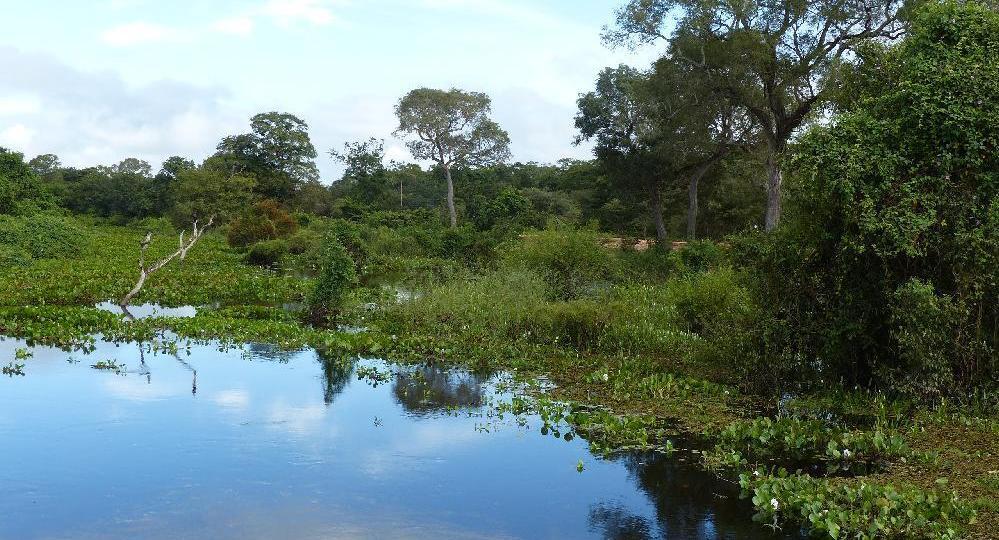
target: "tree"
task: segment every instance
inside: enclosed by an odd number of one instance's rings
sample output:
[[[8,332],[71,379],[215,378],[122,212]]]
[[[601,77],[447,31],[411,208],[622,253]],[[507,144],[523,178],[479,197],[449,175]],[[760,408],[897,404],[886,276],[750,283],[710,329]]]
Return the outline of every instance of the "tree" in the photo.
[[[656,154],[650,139],[644,135],[651,131],[647,103],[643,103],[643,86],[647,81],[646,75],[628,66],[622,65],[617,68],[607,68],[600,73],[595,90],[581,96],[578,101],[579,110],[575,123],[581,134],[576,143],[595,138],[595,155],[610,169],[619,189],[626,192],[641,191],[648,202],[658,241],[663,244],[667,239],[667,232],[663,216],[662,192],[664,185],[663,163]]]
[[[862,66],[867,81],[850,110],[802,137],[790,182],[788,222],[776,239],[788,237],[758,261],[772,279],[762,305],[772,306],[777,321],[789,320],[785,347],[788,358],[819,358],[831,381],[841,377],[850,384],[886,383],[894,389],[934,399],[975,387],[994,385],[999,368],[999,190],[999,14],[975,3],[942,2],[927,4],[914,18],[912,30],[902,43]]]
[[[171,209],[175,202],[173,198],[173,187],[179,176],[183,171],[194,169],[197,167],[193,161],[179,156],[173,156],[164,161],[160,170],[153,179],[153,195],[157,209],[162,213],[166,213]]]
[[[346,168],[341,178],[341,190],[347,192],[368,204],[376,205],[382,201],[389,189],[385,162],[384,141],[375,138],[371,138],[365,141],[351,142],[345,143],[343,151],[330,150],[329,154],[335,160],[343,164]]]
[[[28,166],[40,177],[56,173],[61,167],[60,159],[54,154],[44,154],[37,156],[28,162]]]
[[[151,176],[151,165],[147,162],[137,158],[126,158],[117,165],[113,167],[114,172],[124,174],[141,176],[147,178]]]
[[[723,93],[716,90],[694,69],[686,63],[670,57],[664,57],[656,62],[645,84],[638,87],[641,91],[639,98],[644,104],[645,113],[648,117],[645,137],[678,183],[685,177],[688,195],[686,235],[689,241],[696,238],[700,183],[710,170],[733,151],[751,146],[755,135],[752,123],[742,107],[737,106]]]
[[[763,1],[715,0],[630,0],[618,10],[616,28],[605,31],[605,39],[612,44],[641,45],[662,39],[669,42],[669,55],[695,67],[718,88],[747,110],[759,124],[767,144],[767,196],[766,229],[773,230],[781,219],[782,166],[789,139],[830,96],[837,66],[851,49],[868,40],[898,37],[904,29],[899,12],[904,0],[821,0],[810,2],[786,0]],[[678,11],[681,15],[672,32],[667,31]]]
[[[314,161],[317,155],[308,133],[308,125],[296,116],[287,113],[269,112],[254,116],[251,120],[251,133],[227,137],[220,142],[215,155],[233,174],[255,177],[258,195],[287,202],[305,182],[318,181],[319,173]]]
[[[180,227],[199,219],[204,220],[212,216],[216,216],[216,222],[225,222],[242,214],[253,202],[256,183],[254,178],[231,173],[218,167],[218,163],[214,158],[210,158],[200,168],[181,170],[173,187],[173,197],[176,202],[171,211],[171,219]]]
[[[443,169],[447,186],[447,201],[451,227],[457,227],[452,169],[456,167],[472,167],[502,162],[509,158],[509,136],[497,123],[490,119],[491,101],[486,94],[452,89],[448,91],[425,88],[420,88],[410,92],[400,100],[395,109],[400,124],[395,134],[415,135],[416,139],[406,144],[416,159],[432,161]]]
[[[54,206],[54,200],[42,184],[37,175],[28,164],[24,162],[23,154],[12,152],[0,146],[0,214],[27,214]]]

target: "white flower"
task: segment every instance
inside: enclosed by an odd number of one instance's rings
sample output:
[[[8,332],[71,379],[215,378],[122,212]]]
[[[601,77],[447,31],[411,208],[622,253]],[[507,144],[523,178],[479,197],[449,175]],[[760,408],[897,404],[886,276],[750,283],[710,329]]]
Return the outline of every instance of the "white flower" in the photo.
[[[756,477],[760,477],[761,475],[760,471],[759,470],[755,470],[754,469],[753,474]]]
[[[777,499],[776,498],[772,498],[770,502],[771,502],[771,506],[772,506],[775,512],[779,509],[779,503]]]
[[[851,456],[852,455],[849,449],[844,449],[843,451],[843,455],[844,459],[849,459]]]
[[[609,377],[608,373],[604,373],[603,375],[603,379],[606,383],[609,379]]]

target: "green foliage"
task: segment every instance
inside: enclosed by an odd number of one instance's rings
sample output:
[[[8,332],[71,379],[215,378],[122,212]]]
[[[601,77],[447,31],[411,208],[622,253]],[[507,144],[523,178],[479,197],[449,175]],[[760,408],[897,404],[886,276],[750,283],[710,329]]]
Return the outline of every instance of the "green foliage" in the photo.
[[[298,231],[298,224],[275,200],[265,200],[257,203],[230,224],[227,233],[227,238],[230,245],[237,247],[245,247],[258,242],[286,238]]]
[[[40,238],[48,238],[47,232],[55,231],[51,241],[45,241],[46,251],[61,254],[56,258],[33,259],[29,247],[21,248],[24,238],[21,225],[26,218],[22,218],[10,230],[17,232],[13,253],[20,253],[21,264],[0,271],[0,305],[15,306],[60,304],[91,306],[102,301],[119,298],[134,285],[137,275],[136,265],[140,246],[147,229],[88,224],[79,218],[57,218]],[[302,301],[307,285],[306,281],[243,265],[244,255],[230,248],[220,234],[209,231],[181,263],[168,265],[155,274],[156,278],[148,282],[137,299],[137,303],[154,302],[171,306],[213,304],[277,304]],[[149,223],[155,232],[146,260],[159,259],[177,249],[177,232],[164,224]],[[7,245],[7,234],[0,231],[0,251]],[[44,217],[42,223],[48,224],[52,217]]]
[[[975,520],[975,511],[951,492],[925,492],[921,490],[861,482],[854,484],[838,482],[801,475],[789,475],[782,470],[777,476],[744,474],[740,478],[740,485],[744,493],[750,496],[757,512],[753,519],[765,524],[776,525],[784,522],[803,525],[814,534],[834,538],[864,538],[955,539],[961,537],[960,530]]]
[[[310,315],[313,323],[321,326],[330,324],[338,315],[343,306],[347,293],[357,280],[354,262],[345,248],[336,237],[328,237],[325,243],[325,252],[321,269],[308,300]]]
[[[55,202],[52,196],[43,185],[38,176],[25,162],[22,154],[9,151],[0,146],[0,214],[21,215],[32,214],[38,211],[52,208]]]
[[[595,232],[586,230],[549,228],[544,230],[527,232],[520,239],[509,242],[501,248],[502,265],[508,268],[524,268],[538,273],[544,277],[550,289],[558,298],[567,299],[577,298],[593,291],[594,286],[614,280],[621,273],[614,253],[600,245],[600,236]]]
[[[938,398],[954,386],[954,376],[950,357],[954,341],[958,341],[959,321],[967,317],[966,310],[955,304],[951,297],[937,294],[932,284],[916,279],[912,279],[900,287],[891,299],[891,315],[892,337],[897,346],[897,362],[892,365],[882,366],[881,377],[902,392],[924,398]]]
[[[263,241],[253,244],[247,253],[246,258],[247,263],[258,266],[271,267],[278,267],[289,253],[289,248],[288,241],[278,239]]]
[[[254,199],[253,190],[258,182],[252,177],[232,174],[228,171],[220,168],[220,164],[210,161],[200,168],[184,170],[179,173],[173,187],[173,197],[176,201],[175,205],[170,211],[170,217],[176,227],[189,227],[195,219],[207,220],[210,216],[215,215],[217,223],[224,223],[242,214],[250,205]]]
[[[14,218],[7,216],[0,216],[0,248],[6,254],[5,258],[13,265],[27,262],[26,257],[32,259],[63,259],[74,258],[80,254],[82,245],[87,241],[85,232],[73,219],[51,214],[35,214],[24,218]]]
[[[713,451],[705,457],[708,463],[743,467],[775,460],[781,463],[804,464],[826,462],[829,471],[850,470],[854,464],[877,464],[888,459],[909,456],[910,452],[901,436],[879,427],[871,431],[855,431],[833,426],[818,420],[806,420],[795,418],[782,418],[775,420],[766,417],[733,422],[718,434],[718,441]]]
[[[980,385],[995,385],[997,371],[999,268],[999,49],[999,14],[975,3],[929,3],[916,15],[911,32],[901,44],[874,58],[879,64],[867,68],[878,75],[850,111],[838,117],[831,125],[815,129],[802,140],[793,183],[793,214],[787,230],[754,246],[757,256],[746,265],[759,276],[757,291],[773,317],[763,330],[766,354],[802,366],[816,359],[825,379],[853,384],[901,384],[897,389],[922,396],[959,395]]]
[[[254,179],[247,187],[246,195],[256,194],[264,198],[271,198],[281,201],[289,201],[302,186],[319,179],[319,174],[314,161],[317,154],[309,136],[307,123],[292,114],[275,112],[256,114],[250,121],[252,132],[228,137],[219,142],[216,153],[210,160],[221,169],[230,172],[237,171],[240,175]]]

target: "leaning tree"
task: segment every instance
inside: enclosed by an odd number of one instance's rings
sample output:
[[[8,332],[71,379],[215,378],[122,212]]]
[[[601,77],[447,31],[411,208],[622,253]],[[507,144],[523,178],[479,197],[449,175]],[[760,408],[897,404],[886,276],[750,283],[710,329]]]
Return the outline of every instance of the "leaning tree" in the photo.
[[[503,162],[509,158],[509,136],[497,123],[490,119],[491,101],[486,94],[452,89],[448,91],[425,88],[419,88],[410,92],[401,99],[395,109],[400,124],[395,133],[416,137],[406,144],[415,158],[434,162],[443,170],[447,186],[447,201],[451,227],[457,227],[452,170],[457,167],[481,166]]]

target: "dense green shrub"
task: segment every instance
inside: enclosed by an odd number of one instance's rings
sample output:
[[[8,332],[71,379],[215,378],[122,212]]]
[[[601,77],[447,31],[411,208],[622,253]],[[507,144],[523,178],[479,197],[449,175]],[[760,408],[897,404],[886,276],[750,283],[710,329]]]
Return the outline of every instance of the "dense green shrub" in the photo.
[[[959,321],[967,319],[968,314],[948,296],[937,294],[932,284],[914,278],[901,286],[894,294],[890,305],[892,337],[897,346],[897,362],[881,366],[883,372],[878,375],[901,391],[925,398],[938,398],[954,385],[954,374],[949,356],[960,328]]]
[[[999,301],[999,13],[977,4],[945,2],[926,4],[914,19],[912,30],[900,45],[870,56],[860,68],[866,82],[848,111],[802,138],[788,185],[788,217],[783,229],[770,237],[736,245],[737,256],[756,277],[756,291],[768,314],[759,332],[764,344],[760,354],[807,369],[814,364],[824,380],[865,385],[903,384],[903,390],[930,397],[944,391],[959,395],[974,387],[995,385],[999,368]],[[917,336],[923,331],[936,333],[931,339]]]
[[[21,218],[14,218],[7,216],[0,216],[0,245],[5,246],[10,250],[27,254],[34,259],[46,259],[71,258],[80,254],[81,246],[86,243],[85,232],[73,219],[53,214],[35,214]]]
[[[697,272],[712,269],[726,264],[726,254],[719,245],[711,241],[703,240],[689,242],[683,247],[675,252],[686,270]]]
[[[567,299],[577,298],[592,290],[594,285],[615,280],[619,274],[619,261],[611,250],[601,246],[597,232],[586,230],[549,228],[544,230],[527,232],[518,239],[508,242],[500,248],[502,264],[508,268],[519,267],[529,269],[542,275],[557,298]]]
[[[450,281],[434,289],[416,300],[398,305],[388,312],[389,321],[400,331],[413,328],[438,331],[458,331],[467,335],[490,336],[514,336],[526,330],[526,323],[543,304],[548,294],[548,286],[538,274],[521,268],[507,271],[493,272],[470,279]]]
[[[55,199],[44,186],[39,178],[24,161],[22,154],[8,151],[0,146],[0,214],[17,215],[29,215],[37,212],[55,207]]]
[[[245,247],[258,242],[288,237],[296,232],[298,228],[298,222],[274,200],[265,200],[257,203],[232,222],[229,226],[227,238],[230,245],[236,247]]]
[[[308,298],[309,312],[313,324],[324,326],[329,324],[335,320],[343,306],[345,298],[357,279],[355,269],[354,262],[348,252],[336,237],[332,235],[325,240],[323,263],[313,289]]]
[[[0,267],[9,268],[19,266],[26,266],[30,264],[32,260],[31,254],[18,246],[0,244]]]
[[[259,266],[275,267],[279,265],[289,253],[289,244],[284,240],[277,239],[258,242],[252,245],[247,253],[246,258],[247,263]]]

